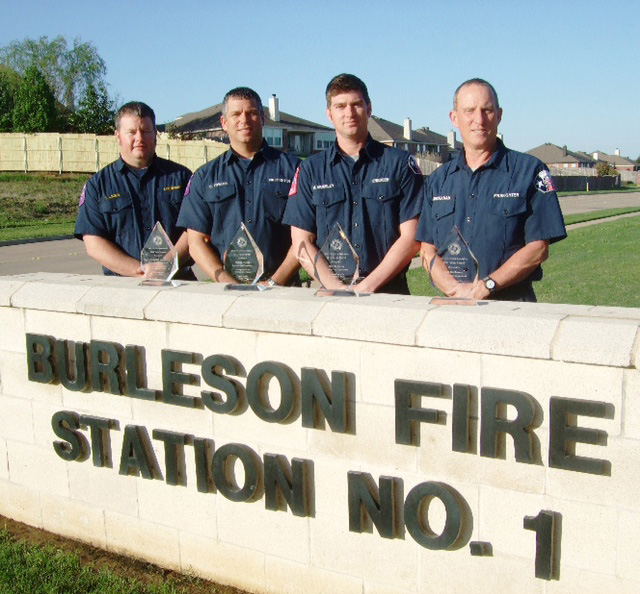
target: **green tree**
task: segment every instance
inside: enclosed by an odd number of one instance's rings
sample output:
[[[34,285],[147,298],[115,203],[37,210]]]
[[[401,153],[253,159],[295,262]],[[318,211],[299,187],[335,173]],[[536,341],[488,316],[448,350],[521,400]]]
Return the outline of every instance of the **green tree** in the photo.
[[[618,175],[618,171],[614,167],[609,164],[605,162],[601,161],[596,164],[597,177],[602,177],[612,175]]]
[[[27,133],[56,131],[58,124],[58,114],[56,108],[56,102],[51,90],[43,74],[35,67],[31,67],[26,70],[16,94],[13,115],[13,125],[14,131]]]
[[[106,89],[102,85],[97,88],[92,84],[89,84],[80,102],[76,111],[69,116],[69,124],[72,130],[79,133],[108,134],[113,133],[115,112],[114,102],[109,99]]]
[[[4,71],[0,69],[0,132],[11,132],[13,129],[13,113],[17,88],[17,84],[11,80],[10,76]]]
[[[0,63],[4,64],[23,76],[31,66],[37,67],[46,79],[57,101],[70,112],[75,111],[77,98],[84,95],[89,85],[106,87],[104,79],[107,69],[95,46],[90,42],[82,42],[80,38],[74,38],[71,48],[64,37],[59,36],[51,41],[44,35],[38,39],[27,38],[22,41],[13,41],[8,45],[0,48]]]

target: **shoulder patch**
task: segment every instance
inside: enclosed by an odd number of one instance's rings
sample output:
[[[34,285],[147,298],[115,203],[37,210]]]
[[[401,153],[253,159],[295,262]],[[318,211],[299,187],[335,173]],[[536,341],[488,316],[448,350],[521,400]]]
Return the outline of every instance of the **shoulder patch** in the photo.
[[[555,191],[555,185],[549,171],[545,169],[539,172],[535,179],[535,184],[538,191],[545,193]]]
[[[298,188],[298,182],[299,176],[300,166],[298,166],[295,172],[293,180],[291,184],[291,185],[288,196],[291,197],[297,194]]]
[[[409,167],[413,173],[418,175],[422,175],[422,172],[415,159],[411,154],[408,161]]]
[[[193,178],[193,174],[192,174],[188,182],[185,190],[184,197],[188,196],[190,191],[191,182]]]
[[[84,204],[85,200],[86,184],[85,184],[82,189],[82,191],[79,200],[78,208],[82,206]]]

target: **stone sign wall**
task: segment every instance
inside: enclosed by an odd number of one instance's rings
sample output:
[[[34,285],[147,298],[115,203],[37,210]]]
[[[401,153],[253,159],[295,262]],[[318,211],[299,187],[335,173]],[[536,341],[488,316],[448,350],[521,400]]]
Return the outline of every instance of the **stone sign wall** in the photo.
[[[536,592],[636,592],[640,587],[640,436],[639,309],[486,302],[473,307],[435,305],[427,298],[380,295],[357,298],[319,298],[302,289],[274,289],[252,294],[225,291],[223,286],[195,283],[173,288],[141,287],[135,279],[42,274],[0,278],[0,514],[104,548],[257,592],[300,593]]]

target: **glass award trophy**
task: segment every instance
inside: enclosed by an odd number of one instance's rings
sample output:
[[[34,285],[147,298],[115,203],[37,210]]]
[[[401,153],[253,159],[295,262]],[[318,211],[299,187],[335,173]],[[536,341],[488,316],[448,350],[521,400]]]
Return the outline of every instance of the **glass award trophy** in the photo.
[[[144,278],[141,283],[142,285],[161,286],[175,284],[170,281],[178,270],[178,255],[175,247],[166,233],[161,223],[157,221],[141,252],[141,267],[144,272]]]
[[[359,258],[341,226],[336,223],[324,242],[315,258],[314,265],[314,275],[323,288],[317,291],[315,295],[326,296],[345,296],[364,295],[355,291],[354,287],[359,278]]]
[[[459,283],[465,283],[472,284],[477,280],[478,274],[478,262],[467,242],[462,235],[458,227],[454,225],[445,240],[441,248],[437,251],[437,255],[442,259],[448,271],[455,280]],[[475,300],[468,297],[440,297],[432,300],[432,304],[441,301],[450,304],[456,302],[460,302],[460,304],[475,304]],[[435,259],[435,256],[428,266],[430,271]]]
[[[239,283],[238,285],[228,284],[226,290],[263,290],[267,288],[257,284],[264,272],[264,256],[243,222],[228,247],[224,255],[224,269],[229,274]]]

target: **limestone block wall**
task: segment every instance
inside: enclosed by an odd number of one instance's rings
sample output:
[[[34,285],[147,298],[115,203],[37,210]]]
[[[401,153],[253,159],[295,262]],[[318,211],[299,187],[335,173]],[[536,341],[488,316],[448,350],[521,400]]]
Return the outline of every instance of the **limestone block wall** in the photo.
[[[490,302],[473,307],[435,305],[427,298],[380,295],[358,298],[322,298],[305,289],[275,289],[257,293],[233,292],[212,284],[193,283],[174,288],[141,287],[136,279],[42,274],[0,278],[0,514],[104,548],[257,592],[290,593],[557,592],[568,593],[637,592],[640,587],[640,332],[640,309]]]

